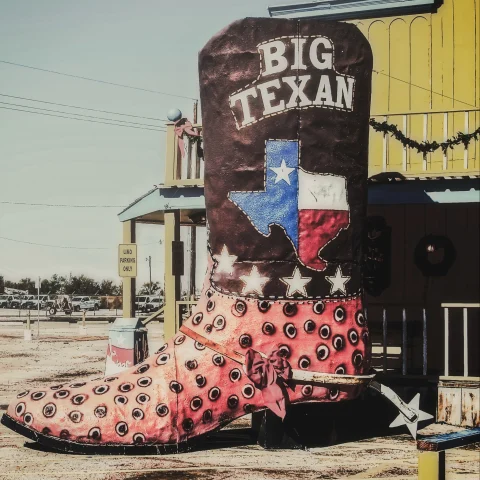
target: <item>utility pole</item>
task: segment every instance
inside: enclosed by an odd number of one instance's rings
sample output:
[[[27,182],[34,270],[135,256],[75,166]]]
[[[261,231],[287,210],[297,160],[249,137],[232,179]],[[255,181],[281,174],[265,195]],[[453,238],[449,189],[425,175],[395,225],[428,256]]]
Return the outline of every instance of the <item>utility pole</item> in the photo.
[[[149,293],[151,296],[152,292],[152,279],[151,262],[151,256],[149,256],[146,258],[146,262],[147,260],[149,264],[149,277],[150,281],[149,286]]]

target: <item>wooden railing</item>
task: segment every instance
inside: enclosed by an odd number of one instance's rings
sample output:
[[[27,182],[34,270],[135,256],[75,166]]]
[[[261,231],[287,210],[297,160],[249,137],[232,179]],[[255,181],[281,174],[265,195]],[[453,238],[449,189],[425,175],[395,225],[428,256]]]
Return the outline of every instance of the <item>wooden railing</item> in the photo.
[[[187,319],[192,313],[193,309],[198,302],[197,300],[193,300],[189,301],[176,301],[176,312],[177,320],[176,324],[180,327],[182,325],[183,321]]]
[[[441,148],[434,152],[423,155],[415,150],[404,146],[397,140],[386,134],[370,129],[369,164],[369,176],[384,172],[394,172],[403,174],[407,176],[425,176],[432,175],[453,176],[471,173],[478,173],[479,168],[480,152],[479,141],[472,141],[466,149],[463,144],[458,145],[444,153]],[[404,135],[419,142],[426,141],[433,141],[442,142],[453,136],[458,132],[471,133],[480,126],[480,108],[437,111],[411,111],[392,114],[374,114],[373,118],[377,121],[396,125]]]
[[[185,134],[183,137],[183,148],[179,138],[175,133],[174,124],[170,122],[167,126],[166,144],[165,175],[164,185],[168,187],[173,186],[203,186],[204,164],[203,158],[199,154],[203,140],[194,140]],[[201,125],[193,125],[196,132],[201,133],[202,129]]]

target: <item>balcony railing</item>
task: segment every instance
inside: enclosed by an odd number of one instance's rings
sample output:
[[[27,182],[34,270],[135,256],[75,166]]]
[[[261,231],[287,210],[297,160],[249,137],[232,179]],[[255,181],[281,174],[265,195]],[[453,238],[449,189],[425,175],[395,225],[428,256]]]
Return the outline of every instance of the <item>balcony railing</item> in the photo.
[[[164,186],[203,186],[204,166],[203,158],[201,154],[202,140],[193,138],[184,133],[182,138],[178,137],[175,131],[173,123],[167,125],[167,149]],[[202,126],[197,124],[192,127],[199,134],[201,134]]]
[[[466,148],[461,144],[449,149],[444,154],[441,148],[434,152],[424,155],[409,147],[405,147],[397,140],[386,134],[370,129],[369,164],[369,176],[384,172],[394,172],[403,174],[407,176],[428,176],[432,175],[453,176],[470,174],[478,172],[479,166],[480,149],[478,141],[474,141]],[[469,133],[473,132],[480,125],[480,108],[440,111],[408,112],[382,115],[378,113],[372,116],[377,121],[397,125],[404,135],[419,142],[426,141],[433,141],[442,142],[453,136],[458,132]]]

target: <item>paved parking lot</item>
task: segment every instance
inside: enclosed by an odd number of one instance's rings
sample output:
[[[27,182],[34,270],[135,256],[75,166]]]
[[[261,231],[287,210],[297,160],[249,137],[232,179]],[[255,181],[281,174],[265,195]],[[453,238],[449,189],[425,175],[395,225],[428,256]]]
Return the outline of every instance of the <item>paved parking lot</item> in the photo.
[[[256,445],[246,443],[230,448],[210,449],[177,455],[157,456],[85,456],[54,453],[40,449],[31,442],[0,425],[0,479],[22,479],[29,480],[48,479],[131,480],[137,479],[194,480],[224,479],[241,480],[373,479],[403,480],[417,478],[417,456],[415,443],[407,434],[374,438],[322,448],[314,448],[307,451],[289,450],[266,451]],[[108,323],[89,323],[86,336],[79,336],[77,325],[57,322],[40,322],[40,337],[30,342],[23,342],[23,324],[3,321],[0,325],[0,414],[4,411],[11,398],[23,387],[32,388],[76,378],[92,378],[103,374],[108,331]],[[447,480],[479,480],[479,448],[449,450],[447,457]],[[163,342],[163,324],[155,323],[149,326],[150,351],[155,351]],[[420,432],[428,434],[456,430],[456,428],[444,425],[432,425]],[[236,422],[232,427],[248,426],[248,419]]]

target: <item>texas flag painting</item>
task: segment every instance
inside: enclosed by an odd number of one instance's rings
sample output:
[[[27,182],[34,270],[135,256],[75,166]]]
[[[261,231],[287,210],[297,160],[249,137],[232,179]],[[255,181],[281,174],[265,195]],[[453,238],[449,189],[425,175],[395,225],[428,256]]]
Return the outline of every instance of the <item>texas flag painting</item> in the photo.
[[[328,264],[320,255],[321,250],[338,235],[340,231],[347,228],[350,222],[349,206],[347,199],[347,186],[345,177],[331,174],[305,172],[299,165],[299,141],[269,140],[266,142],[265,187],[263,191],[238,192],[229,192],[229,199],[245,213],[258,232],[265,236],[270,236],[270,226],[275,224],[283,228],[286,235],[292,243],[302,264],[314,270],[323,271]]]

